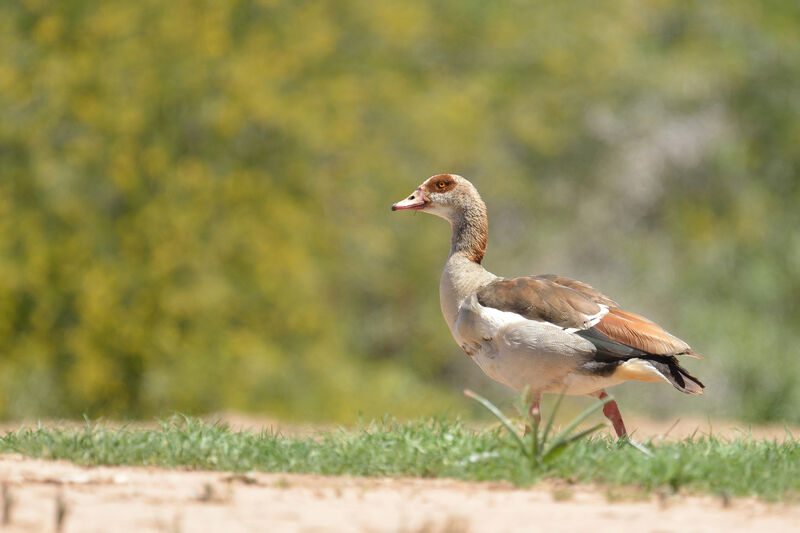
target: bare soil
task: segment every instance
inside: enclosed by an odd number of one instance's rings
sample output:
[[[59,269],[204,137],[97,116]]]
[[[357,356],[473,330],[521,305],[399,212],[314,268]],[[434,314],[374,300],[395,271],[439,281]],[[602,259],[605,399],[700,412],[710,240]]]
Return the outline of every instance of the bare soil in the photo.
[[[256,473],[241,475],[227,473],[141,467],[80,467],[67,462],[37,460],[15,455],[0,455],[0,482],[3,486],[0,510],[0,532],[60,531],[65,532],[241,532],[260,531],[278,532],[439,533],[612,531],[616,532],[800,531],[800,506],[764,503],[753,499],[724,500],[720,498],[661,494],[645,497],[635,490],[547,482],[530,489],[519,489],[507,484],[400,478],[380,479]],[[628,426],[641,438],[680,438],[695,432],[708,432],[708,423],[698,420],[673,423],[636,420]],[[320,427],[291,425],[240,415],[217,415],[211,419],[225,421],[236,429],[259,430],[267,428],[295,434],[314,434]],[[718,435],[785,438],[784,427],[748,428],[715,421],[713,432]]]
[[[69,463],[35,460],[10,455],[0,456],[0,479],[4,480],[8,523],[0,528],[4,532],[56,531],[61,509],[61,532],[299,532],[436,533],[613,531],[617,532],[800,531],[800,506],[770,505],[747,498],[728,502],[714,497],[662,496],[642,497],[635,492],[611,491],[597,487],[550,484],[524,490],[497,483],[469,483],[446,480],[396,479],[366,479],[304,475],[252,474],[238,475],[216,472],[194,472],[153,468],[107,467],[84,468]]]

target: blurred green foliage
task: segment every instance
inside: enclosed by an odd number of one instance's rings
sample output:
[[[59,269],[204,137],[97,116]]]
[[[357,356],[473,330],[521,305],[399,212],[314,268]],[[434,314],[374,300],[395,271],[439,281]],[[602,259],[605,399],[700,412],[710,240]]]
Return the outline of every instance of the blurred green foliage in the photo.
[[[446,225],[429,217],[389,214],[388,207],[433,173],[453,171],[473,179],[490,207],[490,248],[484,265],[501,276],[554,271],[590,282],[633,310],[646,313],[689,341],[707,360],[688,364],[709,386],[707,398],[686,400],[667,387],[629,386],[641,406],[661,414],[692,408],[750,420],[800,419],[800,149],[800,4],[794,1],[441,1],[108,0],[13,0],[0,2],[0,416],[144,416],[172,411],[255,410],[285,417],[346,420],[390,410],[399,417],[461,407],[457,386],[477,381],[486,386],[450,338],[438,309],[438,277],[449,243]]]

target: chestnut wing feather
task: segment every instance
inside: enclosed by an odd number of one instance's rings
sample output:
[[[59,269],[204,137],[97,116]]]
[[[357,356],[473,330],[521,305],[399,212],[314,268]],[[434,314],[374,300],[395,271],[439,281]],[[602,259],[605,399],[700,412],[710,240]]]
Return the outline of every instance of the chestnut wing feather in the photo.
[[[672,335],[656,324],[642,316],[617,308],[610,308],[608,313],[593,327],[611,339],[620,343],[650,354],[661,355],[694,355],[688,344]]]
[[[658,325],[643,316],[621,309],[618,304],[591,286],[576,280],[552,274],[546,274],[535,277],[550,280],[561,285],[574,289],[597,303],[603,304],[609,307],[609,312],[593,327],[602,333],[608,338],[623,345],[641,352],[658,355],[687,355],[700,358],[691,351],[688,344],[669,333]]]

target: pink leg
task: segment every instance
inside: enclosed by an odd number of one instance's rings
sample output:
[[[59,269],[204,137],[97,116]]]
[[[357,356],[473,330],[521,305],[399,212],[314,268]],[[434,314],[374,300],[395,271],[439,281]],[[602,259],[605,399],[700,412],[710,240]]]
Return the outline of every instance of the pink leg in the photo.
[[[531,403],[529,410],[530,416],[538,422],[541,420],[540,405],[541,398],[541,394],[532,394],[530,399]]]
[[[628,435],[624,424],[616,401],[611,401],[606,403],[603,407],[603,412],[607,419],[611,422],[618,437],[622,437]],[[604,389],[592,395],[602,400],[608,396]]]
[[[529,397],[531,403],[529,410],[529,415],[536,421],[537,427],[541,419],[540,406],[541,394],[531,394]],[[531,432],[531,427],[526,424],[524,434],[526,435]]]

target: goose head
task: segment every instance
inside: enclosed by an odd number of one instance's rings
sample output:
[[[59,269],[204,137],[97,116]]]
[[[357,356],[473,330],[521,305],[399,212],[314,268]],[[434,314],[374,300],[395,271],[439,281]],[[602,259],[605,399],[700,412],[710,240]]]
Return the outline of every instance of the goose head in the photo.
[[[406,198],[392,205],[392,210],[410,210],[421,211],[436,215],[450,222],[452,229],[450,256],[460,253],[474,263],[480,264],[485,252],[487,242],[488,228],[485,205],[474,186],[463,177],[453,174],[437,174],[427,179]]]
[[[453,223],[461,218],[466,211],[482,207],[483,203],[475,187],[467,180],[459,175],[451,174],[437,174],[427,179],[406,198],[392,205],[392,211],[403,210],[410,210],[421,211],[436,215]]]

